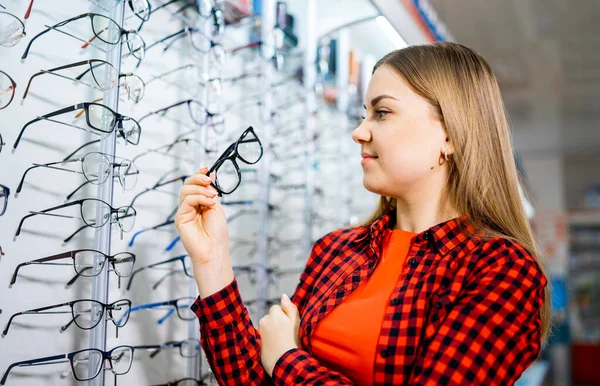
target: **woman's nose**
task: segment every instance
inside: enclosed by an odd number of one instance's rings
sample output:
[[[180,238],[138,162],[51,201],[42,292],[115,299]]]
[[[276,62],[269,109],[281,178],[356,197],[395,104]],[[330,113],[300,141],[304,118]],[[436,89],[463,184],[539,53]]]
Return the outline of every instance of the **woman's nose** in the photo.
[[[352,132],[352,138],[354,142],[359,143],[370,142],[372,139],[371,131],[367,128],[365,123],[366,121],[367,120],[363,120],[361,124]]]

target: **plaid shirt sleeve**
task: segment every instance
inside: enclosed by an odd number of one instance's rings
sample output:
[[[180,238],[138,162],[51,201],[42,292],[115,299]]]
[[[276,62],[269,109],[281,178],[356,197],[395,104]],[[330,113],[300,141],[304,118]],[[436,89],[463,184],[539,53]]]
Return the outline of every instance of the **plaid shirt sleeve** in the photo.
[[[446,319],[429,342],[424,342],[408,382],[409,385],[512,385],[526,368],[540,355],[541,323],[540,312],[543,302],[546,279],[536,262],[523,247],[509,241],[495,239],[485,245],[476,264],[482,267],[473,270],[473,275],[448,311]]]
[[[200,320],[201,342],[204,352],[219,385],[274,385],[295,384],[295,380],[300,379],[324,381],[331,380],[331,382],[318,384],[352,384],[339,373],[328,370],[318,364],[316,360],[300,349],[289,350],[281,357],[275,366],[272,379],[266,372],[261,363],[261,338],[251,321],[247,310],[243,304],[236,278],[231,283],[216,293],[204,298],[198,298],[191,308]],[[297,289],[290,300],[297,305],[301,316],[316,279],[316,272],[322,268],[322,251],[331,241],[333,232],[315,243],[304,271],[301,275]]]

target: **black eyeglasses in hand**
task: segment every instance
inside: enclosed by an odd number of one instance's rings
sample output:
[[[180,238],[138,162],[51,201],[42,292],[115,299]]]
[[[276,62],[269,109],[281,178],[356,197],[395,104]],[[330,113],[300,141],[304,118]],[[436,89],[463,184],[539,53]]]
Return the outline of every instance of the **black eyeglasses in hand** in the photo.
[[[115,45],[121,42],[122,37],[125,36],[125,40],[130,54],[140,60],[144,59],[145,53],[145,42],[136,31],[126,31],[113,20],[111,18],[95,13],[85,13],[63,21],[56,24],[44,30],[32,38],[28,44],[23,54],[21,59],[26,59],[34,41],[51,30],[56,30],[62,32],[57,28],[62,27],[71,22],[85,18],[89,18],[94,36],[86,42],[82,48],[85,48],[96,38],[110,45]]]
[[[26,123],[21,130],[13,146],[13,152],[15,151],[27,127],[34,123],[45,120],[80,129],[97,135],[110,134],[116,129],[119,135],[128,142],[136,146],[139,142],[141,131],[141,127],[137,121],[129,117],[127,117],[115,112],[111,109],[103,104],[90,102],[84,102],[76,105],[70,106],[44,115],[36,118]],[[87,128],[81,127],[52,119],[50,118],[82,109],[85,112]]]
[[[238,188],[241,182],[241,172],[236,160],[238,159],[247,164],[255,164],[262,158],[263,152],[263,148],[261,143],[254,131],[253,127],[248,127],[237,140],[229,146],[213,165],[206,174],[209,177],[212,172],[216,173],[215,183],[210,184],[216,189],[220,197],[224,194],[230,194]]]
[[[107,351],[91,348],[64,354],[29,360],[12,363],[8,368],[0,381],[0,385],[4,385],[11,370],[15,367],[23,367],[55,364],[64,363],[70,363],[71,370],[74,377],[77,381],[86,381],[96,378],[105,367],[105,361],[109,362],[109,369],[116,375],[122,375],[128,373],[131,367],[133,358],[134,348],[131,346],[122,345]]]
[[[111,223],[116,222],[119,226],[122,232],[129,232],[133,227],[137,212],[133,207],[125,206],[114,208],[102,200],[89,198],[74,201],[46,209],[36,212],[32,212],[22,218],[15,234],[14,238],[18,237],[21,231],[24,221],[29,218],[38,215],[43,215],[82,220],[85,224],[64,240],[64,244],[68,242],[78,233],[87,227],[96,228],[100,228],[112,220]],[[77,205],[80,207],[80,217],[56,214],[50,212]],[[101,213],[100,222],[96,224],[96,216],[98,210]]]
[[[106,304],[92,299],[83,299],[19,312],[12,315],[9,320],[2,333],[3,337],[7,335],[9,328],[15,317],[25,315],[71,314],[72,318],[67,324],[61,327],[60,331],[63,332],[74,323],[79,329],[87,330],[91,329],[98,325],[103,318],[105,311],[107,311],[110,320],[118,327],[122,327],[127,323],[129,311],[131,307],[131,301],[127,299],[121,299],[110,304]],[[57,311],[56,309],[64,308],[69,306],[71,311]]]
[[[20,269],[25,266],[34,265],[73,266],[76,274],[67,284],[68,287],[80,277],[95,277],[101,273],[105,264],[109,264],[110,268],[109,271],[114,271],[119,278],[131,275],[136,258],[135,254],[128,252],[123,252],[110,256],[100,251],[89,249],[78,249],[21,263],[15,268],[9,287],[10,289],[16,282],[18,275]],[[56,261],[71,259],[70,263]],[[97,259],[99,255],[103,257],[98,263]]]

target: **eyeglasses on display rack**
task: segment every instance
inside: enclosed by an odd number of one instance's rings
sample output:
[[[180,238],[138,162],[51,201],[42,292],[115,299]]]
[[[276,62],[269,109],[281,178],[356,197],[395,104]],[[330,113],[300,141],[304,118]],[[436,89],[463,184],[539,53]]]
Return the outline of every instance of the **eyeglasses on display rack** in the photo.
[[[19,316],[28,315],[71,314],[72,318],[69,322],[60,328],[61,333],[73,324],[81,329],[86,330],[92,329],[100,323],[107,311],[110,320],[118,327],[122,327],[129,321],[127,316],[131,307],[131,301],[127,299],[122,299],[109,304],[90,299],[83,299],[19,312],[12,315],[9,319],[2,333],[3,337],[7,335],[9,328],[15,317]],[[66,308],[67,306],[71,310],[59,311],[55,309]]]
[[[10,194],[10,189],[6,186],[0,184],[0,216],[4,215],[6,211]]]
[[[136,350],[155,350],[150,354],[150,358],[153,358],[160,353],[163,349],[179,348],[179,352],[181,357],[188,358],[192,358],[198,356],[200,352],[201,348],[199,340],[195,338],[191,338],[180,341],[170,341],[160,345],[137,345],[132,347]]]
[[[210,63],[217,67],[222,67],[225,57],[225,49],[221,44],[212,39],[199,29],[191,27],[186,27],[159,40],[147,47],[148,50],[157,45],[166,43],[162,51],[165,52],[171,48],[176,42],[185,37],[187,37],[192,48],[197,52],[203,54],[208,54]],[[139,68],[141,61],[137,65]]]
[[[95,277],[101,273],[105,264],[109,264],[109,271],[113,271],[119,278],[131,275],[136,259],[135,253],[125,252],[109,255],[99,251],[90,249],[78,249],[21,263],[15,269],[9,287],[12,287],[16,282],[19,271],[22,267],[32,265],[55,266],[72,266],[76,274],[74,278],[70,280],[68,286],[72,284],[79,277]],[[95,263],[98,256],[104,257],[100,261],[100,263]],[[71,259],[73,262],[57,262],[65,259]]]
[[[214,171],[216,175],[215,183],[210,184],[216,189],[220,197],[224,194],[230,194],[238,188],[241,182],[241,174],[240,169],[237,163],[238,159],[243,162],[250,165],[255,164],[262,158],[263,152],[263,148],[261,143],[254,131],[253,127],[250,127],[244,131],[240,137],[225,150],[205,175],[209,175]]]
[[[212,372],[207,372],[202,376],[200,380],[193,378],[183,378],[166,383],[157,385],[152,385],[155,386],[208,386],[207,380],[212,376]]]
[[[133,227],[137,212],[133,207],[125,206],[114,208],[104,201],[93,198],[87,198],[70,202],[36,212],[32,211],[21,219],[14,238],[18,237],[25,221],[34,216],[41,215],[65,218],[76,219],[84,222],[84,225],[77,230],[66,239],[65,238],[64,243],[69,242],[74,236],[87,227],[95,228],[99,228],[105,225],[109,222],[118,224],[122,232],[129,232]],[[51,213],[57,210],[72,206],[79,206],[80,217]],[[96,224],[96,215],[99,210],[102,215],[100,218],[100,222]]]
[[[11,13],[4,11],[0,11],[0,46],[7,47],[12,47],[16,45],[22,38],[26,36],[25,27],[24,23],[16,16]]]
[[[1,153],[3,148],[6,144],[3,140],[3,138],[1,134],[0,135],[0,153]]]
[[[222,134],[224,130],[224,118],[222,115],[210,112],[207,109],[202,103],[194,99],[186,99],[154,111],[150,112],[139,119],[138,123],[152,116],[157,115],[163,118],[167,118],[179,123],[185,123],[174,118],[170,118],[166,116],[168,111],[176,107],[187,105],[189,116],[196,125],[208,125],[218,134]]]
[[[208,147],[202,142],[192,137],[187,136],[196,131],[194,130],[187,133],[184,133],[179,136],[172,142],[144,151],[133,157],[132,162],[137,162],[142,158],[152,154],[162,155],[178,161],[183,161],[191,164],[191,166],[195,164],[194,160],[188,157],[186,158],[181,155],[192,152],[197,146],[206,154],[216,152],[216,150]]]
[[[189,255],[181,255],[139,268],[133,271],[129,279],[126,289],[130,291],[134,277],[139,273],[147,269],[165,269],[169,271],[164,277],[159,280],[153,285],[153,289],[155,289],[169,276],[173,274],[181,272],[181,269],[173,269],[173,263],[180,262],[184,274],[189,277],[193,279],[192,263]]]
[[[194,320],[196,317],[190,307],[196,299],[192,297],[184,297],[162,302],[150,303],[137,306],[131,308],[130,313],[142,310],[155,309],[168,309],[168,312],[156,322],[161,325],[165,320],[175,313],[180,319],[185,321]]]
[[[0,385],[4,385],[11,370],[16,367],[23,367],[69,363],[74,377],[77,381],[87,381],[96,378],[105,367],[105,362],[108,361],[110,370],[116,375],[123,375],[129,372],[133,358],[134,348],[131,346],[122,345],[107,351],[91,348],[77,351],[69,353],[23,361],[12,363],[8,368],[0,381]]]
[[[135,239],[144,233],[152,230],[156,230],[164,227],[170,225],[174,224],[174,218],[177,212],[178,208],[179,207],[175,207],[175,209],[167,216],[166,220],[156,225],[149,227],[143,229],[134,233],[128,245],[131,248],[134,244]]]
[[[185,179],[189,177],[189,175],[183,175],[168,180],[166,181],[159,180],[155,185],[140,192],[134,196],[130,204],[130,207],[134,205],[136,200],[141,196],[147,193],[154,191],[158,191],[157,189],[171,184],[179,182],[184,183]]]
[[[17,86],[16,82],[6,73],[0,70],[0,110],[4,109],[10,105],[14,98],[15,91]],[[1,144],[0,149],[1,151]]]
[[[111,156],[119,161],[118,162],[114,162],[109,165],[113,167],[113,174],[117,179],[122,188],[122,192],[131,190],[136,186],[139,174],[139,170],[134,162],[123,158]],[[105,180],[101,182],[92,178],[86,177],[86,181],[81,184],[65,197],[69,201],[76,193],[89,184],[99,185],[107,181]],[[65,162],[72,162],[72,160],[62,161]],[[104,176],[108,176],[105,173]],[[86,156],[90,154],[89,152]],[[107,155],[107,157],[112,157]]]
[[[55,30],[66,34],[77,39],[86,42],[81,48],[86,48],[91,42],[97,38],[103,42],[111,45],[115,45],[121,42],[124,35],[124,40],[131,55],[142,61],[145,55],[146,46],[144,41],[136,31],[126,31],[113,20],[106,16],[95,13],[85,13],[60,22],[42,31],[32,38],[28,44],[23,54],[21,59],[26,59],[34,41],[51,30]],[[70,23],[85,18],[89,18],[94,36],[87,41],[78,38],[63,31],[58,28],[66,25]]]
[[[69,64],[38,72],[32,75],[29,80],[22,98],[23,100],[27,97],[34,78],[44,74],[52,75],[67,79],[103,91],[113,89],[122,78],[121,87],[125,88],[120,92],[126,93],[128,97],[137,103],[142,99],[145,89],[145,84],[142,79],[132,73],[120,74],[112,64],[100,59],[90,59]],[[60,71],[79,67],[87,67],[87,69],[76,77],[72,77],[57,73]],[[81,80],[84,78],[89,78],[89,80]],[[108,79],[108,84],[105,83]]]
[[[100,185],[107,181],[111,173],[110,168],[116,169],[115,174],[124,190],[131,190],[136,185],[139,174],[137,166],[129,160],[98,152],[90,152],[82,157],[73,159],[42,164],[35,164],[24,171],[16,191],[15,198],[21,191],[27,175],[31,170],[38,168],[45,168],[81,174],[85,177],[86,182],[79,186],[77,189],[67,196],[67,201],[76,192],[87,184]],[[74,170],[66,168],[65,165],[80,162],[80,170]]]
[[[84,102],[61,109],[38,117],[26,123],[21,130],[13,146],[13,152],[15,151],[26,129],[32,124],[43,120],[53,122],[83,130],[97,135],[110,134],[116,129],[119,135],[127,142],[136,146],[139,142],[141,132],[141,128],[138,122],[131,118],[115,112],[108,107],[102,104],[90,102]],[[81,110],[82,108],[85,113],[85,118],[88,128],[78,126],[51,119],[53,117],[75,111]]]

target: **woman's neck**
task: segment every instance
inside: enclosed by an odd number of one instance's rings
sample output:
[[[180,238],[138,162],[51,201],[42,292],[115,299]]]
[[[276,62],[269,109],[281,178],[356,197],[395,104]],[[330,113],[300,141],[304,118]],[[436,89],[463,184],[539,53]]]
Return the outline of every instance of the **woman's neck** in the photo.
[[[460,213],[448,203],[441,205],[432,205],[425,201],[409,204],[401,200],[397,200],[396,211],[396,219],[393,229],[409,231],[409,232],[418,233],[425,231],[433,226],[460,216]]]

